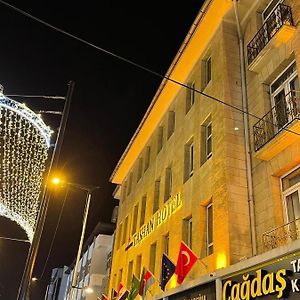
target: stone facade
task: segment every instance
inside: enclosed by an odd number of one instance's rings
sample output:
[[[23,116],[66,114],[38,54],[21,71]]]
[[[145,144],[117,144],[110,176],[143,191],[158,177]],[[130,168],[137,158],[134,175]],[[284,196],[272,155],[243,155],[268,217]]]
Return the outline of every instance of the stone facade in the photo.
[[[263,233],[284,224],[286,220],[280,185],[280,177],[300,163],[300,139],[295,139],[287,146],[284,137],[276,145],[276,140],[283,134],[288,136],[284,130],[258,150],[254,151],[253,125],[271,109],[270,85],[287,66],[294,60],[299,71],[300,50],[299,31],[295,26],[285,26],[286,33],[278,32],[251,64],[246,61],[246,84],[250,129],[250,154],[252,169],[248,170],[252,176],[255,208],[253,224],[256,234],[257,250],[252,248],[245,144],[247,140],[244,130],[242,94],[242,80],[239,44],[233,1],[213,0],[205,2],[190,31],[183,45],[168,72],[168,76],[184,85],[163,82],[140,126],[114,172],[110,181],[119,185],[119,212],[111,273],[110,288],[118,289],[120,281],[130,289],[132,273],[139,277],[142,267],[151,268],[155,277],[159,280],[162,254],[166,251],[165,236],[169,237],[168,254],[171,260],[176,263],[180,242],[186,239],[185,221],[192,220],[191,248],[201,259],[192,269],[183,283],[187,283],[267,251],[262,241]],[[153,208],[157,194],[154,182],[160,182],[158,211],[167,203],[166,194],[170,169],[172,176],[171,199],[180,193],[182,205],[161,224],[147,233],[140,243],[132,246],[133,234],[151,219],[155,212]],[[242,33],[244,37],[244,52],[247,59],[247,46],[263,24],[261,15],[270,1],[254,1],[240,0],[237,5],[240,15]],[[213,211],[212,233],[213,239],[213,252],[208,252],[207,208],[211,203]],[[296,0],[290,0],[283,4],[290,5],[295,25],[299,23],[300,7]],[[208,123],[212,126],[212,155],[206,159],[207,137],[205,133]],[[191,176],[186,175],[189,156],[186,151],[193,144],[193,171]],[[152,299],[161,292],[157,281],[147,295],[147,299]],[[194,103],[187,109],[190,93],[187,87],[194,82],[195,96]],[[168,135],[170,125],[170,112],[175,113],[175,131]],[[171,280],[166,287],[168,291],[177,286],[176,282]],[[162,148],[158,151],[159,136],[163,130]],[[155,260],[151,253],[156,243]],[[147,120],[151,120],[151,131],[147,125]],[[145,217],[143,217],[143,200],[145,204]],[[149,167],[147,155],[150,148]],[[211,64],[208,71],[207,63],[209,59]],[[211,79],[207,81],[207,70]],[[269,150],[275,140],[275,146]]]

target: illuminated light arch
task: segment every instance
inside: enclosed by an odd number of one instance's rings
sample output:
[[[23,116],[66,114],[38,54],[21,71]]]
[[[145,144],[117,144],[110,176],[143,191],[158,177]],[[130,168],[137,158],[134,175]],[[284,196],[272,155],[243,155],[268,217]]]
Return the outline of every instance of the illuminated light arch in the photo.
[[[24,229],[30,241],[32,241],[39,207],[39,198],[42,182],[43,174],[50,144],[51,130],[43,121],[40,117],[24,105],[6,97],[0,91],[0,215],[8,218],[14,221]]]

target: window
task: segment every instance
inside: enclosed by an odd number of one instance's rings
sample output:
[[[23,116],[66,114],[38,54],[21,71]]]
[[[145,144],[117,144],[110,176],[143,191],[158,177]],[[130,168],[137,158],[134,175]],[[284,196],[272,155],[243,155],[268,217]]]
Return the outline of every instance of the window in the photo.
[[[127,189],[127,194],[128,196],[131,192],[132,187],[132,183],[133,173],[131,172],[129,176],[128,184]]]
[[[160,180],[156,180],[158,181],[155,181],[154,188],[154,193],[153,204],[153,208],[152,213],[155,213],[159,208],[159,204],[160,188]]]
[[[157,138],[157,155],[160,152],[163,146],[163,128],[161,125],[158,129]]]
[[[134,208],[133,216],[132,225],[132,235],[135,234],[137,227],[138,211],[138,204],[136,204]]]
[[[192,82],[187,84],[187,87],[188,85],[186,96],[186,113],[188,113],[191,108],[194,104],[195,100],[195,82]]]
[[[210,57],[203,61],[202,66],[202,90],[204,90],[211,80],[212,78],[212,72],[211,57]]]
[[[174,132],[175,130],[175,112],[173,111],[169,111],[168,116],[168,137],[169,139]]]
[[[143,159],[144,158],[140,157],[138,163],[138,167],[137,178],[137,182],[141,179],[143,167]]]
[[[192,248],[192,217],[190,217],[183,220],[182,237],[183,241],[187,244],[188,247]]]
[[[300,168],[297,168],[297,169],[282,178],[282,187],[284,203],[285,208],[286,212],[286,221],[288,222],[292,222],[300,218],[300,205],[299,201],[300,197]]]
[[[122,229],[123,224],[121,223],[120,222],[118,232],[117,245],[117,249],[119,249],[121,242],[123,232]]]
[[[283,2],[283,0],[273,0],[269,2],[269,3],[265,9],[262,14],[262,18],[263,22],[266,21],[271,14],[277,6],[278,4]]]
[[[133,274],[133,261],[130,261],[128,265],[127,281],[127,288],[130,289],[131,285],[132,278]]]
[[[294,61],[270,86],[270,91],[272,111],[274,121],[275,125],[275,131],[277,132],[289,122],[293,120],[299,111],[299,105],[296,100],[297,92],[299,92],[299,81],[297,73],[296,63]]]
[[[142,200],[141,209],[140,223],[140,227],[144,224],[145,220],[146,204],[146,196],[143,196]]]
[[[136,259],[135,276],[136,274],[137,278],[140,278],[141,269],[142,255],[138,255]]]
[[[206,228],[207,246],[207,255],[211,255],[213,252],[213,206],[211,202],[206,208]]]
[[[157,246],[156,242],[152,244],[151,244],[150,248],[150,252],[149,267],[150,273],[151,271],[153,275],[155,273],[155,269],[156,255],[156,246]]]
[[[150,146],[148,146],[146,147],[145,156],[145,161],[144,168],[144,172],[149,168],[150,162],[150,158],[151,150]]]
[[[163,236],[163,254],[164,252],[167,256],[169,253],[169,243],[170,239],[169,234],[168,232],[167,234]]]
[[[201,127],[201,146],[200,144],[201,150],[201,165],[205,163],[212,155],[212,123],[209,118]]]
[[[193,140],[191,140],[185,145],[184,150],[184,181],[188,180],[191,176],[192,177],[194,170],[194,147]]]
[[[117,284],[119,285],[120,282],[122,282],[122,277],[123,269],[120,269],[119,271]]]
[[[165,192],[164,199],[165,203],[171,196],[172,192],[172,171],[170,167],[166,169],[165,178]]]
[[[125,201],[126,197],[127,189],[127,180],[123,185],[122,183],[121,190],[121,200],[124,201]]]
[[[126,242],[127,238],[127,234],[128,220],[128,215],[125,219],[124,225],[123,228],[123,232],[122,245]]]

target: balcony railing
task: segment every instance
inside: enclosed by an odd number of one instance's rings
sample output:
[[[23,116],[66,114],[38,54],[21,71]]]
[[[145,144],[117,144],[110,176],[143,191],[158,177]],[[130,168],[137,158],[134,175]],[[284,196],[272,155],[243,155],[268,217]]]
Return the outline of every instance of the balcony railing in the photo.
[[[296,240],[300,238],[300,218],[283,225],[276,228],[263,234],[263,244],[265,248],[265,249],[269,250],[285,245],[290,242]]]
[[[250,64],[258,55],[280,29],[284,25],[288,25],[293,26],[293,21],[291,9],[290,7],[282,4],[279,4],[265,21],[262,26],[248,45],[247,47],[248,57],[248,64]]]
[[[295,119],[299,118],[300,112],[300,91],[292,91],[286,95],[279,101],[275,105],[270,111],[261,118],[258,122],[254,124],[253,128],[254,140],[254,147],[255,151],[257,151],[268,142],[272,139],[280,132],[289,124]]]

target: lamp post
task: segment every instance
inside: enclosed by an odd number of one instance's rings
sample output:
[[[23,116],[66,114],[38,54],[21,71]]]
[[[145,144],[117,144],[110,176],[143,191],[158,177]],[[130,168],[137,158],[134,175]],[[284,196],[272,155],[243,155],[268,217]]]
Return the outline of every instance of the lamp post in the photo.
[[[74,183],[68,182],[67,185],[71,187],[77,188],[81,190],[83,190],[87,192],[85,205],[83,221],[81,235],[77,253],[77,255],[72,277],[71,286],[69,297],[69,300],[74,300],[74,290],[76,287],[76,283],[78,268],[80,257],[81,255],[84,238],[87,220],[90,204],[92,194],[93,193],[91,192],[100,187],[96,186],[87,186],[76,183]]]
[[[24,300],[30,297],[28,293],[35,264],[38,252],[38,250],[45,222],[49,203],[50,199],[50,194],[47,188],[47,184],[45,185],[41,194],[41,200],[38,214],[37,218],[35,231],[34,235],[33,240],[28,253],[24,270],[22,276],[17,296],[17,300]],[[57,135],[55,146],[53,151],[46,176],[45,182],[47,183],[49,178],[51,171],[57,167],[65,131],[69,114],[70,106],[74,88],[75,83],[71,80],[68,85],[68,88],[66,97],[50,97],[51,99],[56,98],[65,100],[64,106]]]

